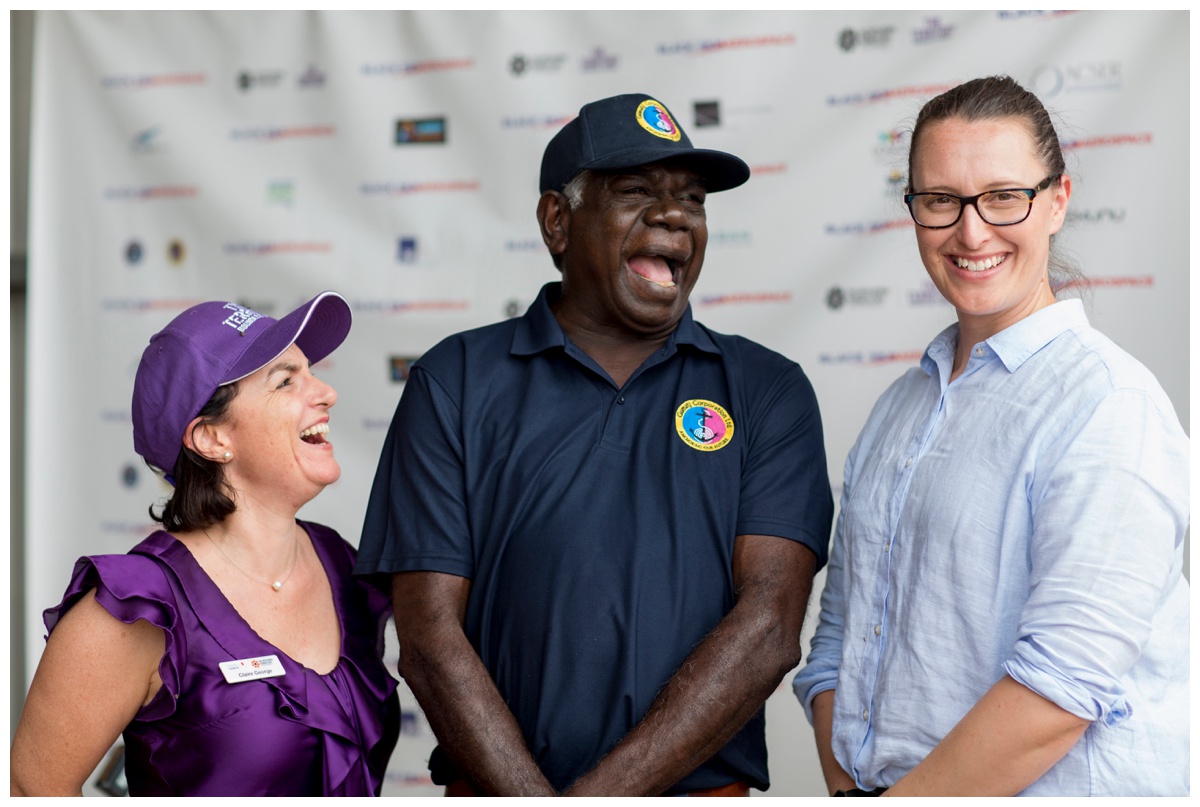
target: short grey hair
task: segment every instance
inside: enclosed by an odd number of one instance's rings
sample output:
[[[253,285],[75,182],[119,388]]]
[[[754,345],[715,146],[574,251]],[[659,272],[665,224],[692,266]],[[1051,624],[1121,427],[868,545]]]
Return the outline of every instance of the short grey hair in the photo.
[[[562,192],[566,198],[570,210],[575,210],[582,204],[584,191],[591,179],[593,174],[592,170],[584,169],[579,172],[563,187]]]

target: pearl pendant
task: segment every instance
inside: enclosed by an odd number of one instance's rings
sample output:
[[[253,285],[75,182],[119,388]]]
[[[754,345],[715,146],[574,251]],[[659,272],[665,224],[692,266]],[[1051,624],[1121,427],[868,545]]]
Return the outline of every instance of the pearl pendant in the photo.
[[[272,588],[277,591],[281,590],[283,583],[278,580],[272,583]]]

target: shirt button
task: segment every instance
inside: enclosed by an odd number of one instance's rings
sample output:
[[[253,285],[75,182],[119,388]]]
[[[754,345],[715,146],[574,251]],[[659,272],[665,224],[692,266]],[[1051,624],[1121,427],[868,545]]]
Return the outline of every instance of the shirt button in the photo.
[[[617,400],[618,404],[624,404],[625,400],[624,396],[620,396]]]
[[[914,458],[910,457],[906,459],[905,463],[905,467],[907,467],[911,466],[913,462],[913,459]]]
[[[877,637],[881,635],[881,625],[878,625],[874,626],[874,633]]]
[[[981,348],[976,348],[974,354],[978,357],[982,357],[984,354],[984,350]]]
[[[864,708],[862,712],[862,719],[866,722],[869,718],[869,713],[868,709]]]

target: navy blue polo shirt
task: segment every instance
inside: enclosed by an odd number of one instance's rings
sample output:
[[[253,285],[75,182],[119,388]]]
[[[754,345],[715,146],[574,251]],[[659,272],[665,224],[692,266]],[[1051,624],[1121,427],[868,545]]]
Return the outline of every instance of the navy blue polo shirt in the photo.
[[[825,563],[833,509],[819,412],[812,386],[797,364],[742,337],[717,334],[693,321],[689,307],[675,332],[619,389],[596,363],[566,337],[550,309],[562,286],[549,283],[523,317],[450,336],[414,364],[385,442],[368,506],[355,572],[359,574],[421,570],[459,575],[473,581],[463,628],[519,723],[534,759],[555,788],[563,789],[591,768],[642,719],[656,695],[696,644],[733,608],[732,552],[737,534],[764,534],[804,543]],[[720,752],[677,785],[677,791],[713,787],[741,779],[762,790],[769,786],[762,709]],[[440,748],[429,762],[436,783],[445,784],[460,777]]]

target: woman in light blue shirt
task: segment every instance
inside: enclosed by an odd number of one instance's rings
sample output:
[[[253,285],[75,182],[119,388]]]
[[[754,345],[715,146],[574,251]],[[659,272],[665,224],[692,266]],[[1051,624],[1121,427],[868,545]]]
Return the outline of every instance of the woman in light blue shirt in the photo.
[[[938,290],[956,309],[959,320],[932,340],[919,365],[897,380],[878,401],[846,462],[840,513],[811,654],[792,685],[815,729],[822,766],[830,793],[904,795],[1186,795],[1189,791],[1189,590],[1183,572],[1183,543],[1189,520],[1189,442],[1164,391],[1146,368],[1089,325],[1080,300],[1056,301],[1050,281],[1051,238],[1063,225],[1072,189],[1053,124],[1039,100],[1006,76],[973,80],[929,101],[918,116],[910,146],[907,204],[914,220],[920,256]]]

